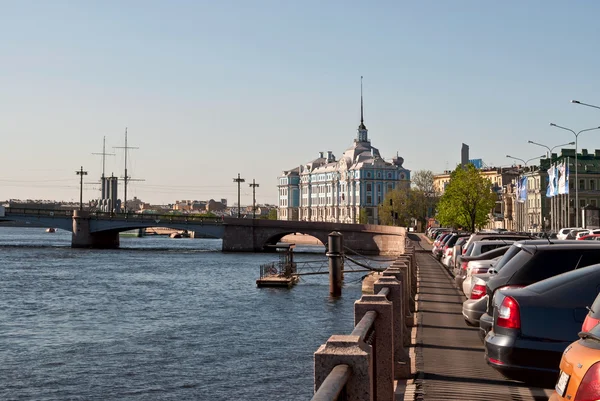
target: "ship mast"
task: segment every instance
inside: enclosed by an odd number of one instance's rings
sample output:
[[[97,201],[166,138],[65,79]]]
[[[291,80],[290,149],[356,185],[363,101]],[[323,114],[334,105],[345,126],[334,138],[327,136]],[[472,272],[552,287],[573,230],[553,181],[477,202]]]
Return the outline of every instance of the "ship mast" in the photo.
[[[127,187],[131,177],[128,176],[127,165],[127,158],[128,150],[131,149],[140,149],[137,147],[132,147],[128,146],[127,127],[125,129],[125,146],[123,147],[114,147],[120,149],[124,149],[124,178],[123,176],[124,182],[124,200],[123,207],[124,213],[127,213]]]

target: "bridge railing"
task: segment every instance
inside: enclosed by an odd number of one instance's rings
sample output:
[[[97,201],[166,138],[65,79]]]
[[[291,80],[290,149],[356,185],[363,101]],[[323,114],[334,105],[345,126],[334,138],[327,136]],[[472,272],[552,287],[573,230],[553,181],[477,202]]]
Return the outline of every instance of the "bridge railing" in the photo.
[[[19,214],[36,216],[55,217],[73,217],[73,210],[51,209],[41,209],[19,208],[8,207],[4,209],[7,215],[14,214]]]
[[[98,220],[113,220],[111,219],[142,221],[155,221],[157,224],[162,221],[188,223],[218,225],[224,224],[223,218],[217,217],[211,217],[199,215],[183,215],[161,214],[148,214],[126,213],[116,213],[97,211],[89,212],[89,217]],[[14,208],[5,208],[6,215],[14,214],[25,215],[51,217],[72,217],[74,213],[73,210],[53,209]]]
[[[315,393],[311,401],[331,401],[394,400],[394,381],[408,379],[411,375],[409,355],[405,347],[410,345],[411,336],[406,326],[412,318],[406,315],[404,304],[407,298],[405,292],[407,279],[412,276],[409,267],[414,267],[403,261],[411,258],[410,249],[403,256],[402,269],[392,264],[374,284],[374,295],[363,295],[354,305],[355,327],[350,335],[334,335],[314,353],[314,381]]]
[[[153,221],[157,223],[166,221],[171,222],[194,223],[217,225],[224,224],[224,220],[219,217],[210,217],[199,215],[183,215],[161,214],[148,214],[126,213],[119,213],[103,212],[97,211],[99,212],[91,212],[89,217],[99,220],[110,220],[115,219],[124,220],[122,219],[137,221]]]

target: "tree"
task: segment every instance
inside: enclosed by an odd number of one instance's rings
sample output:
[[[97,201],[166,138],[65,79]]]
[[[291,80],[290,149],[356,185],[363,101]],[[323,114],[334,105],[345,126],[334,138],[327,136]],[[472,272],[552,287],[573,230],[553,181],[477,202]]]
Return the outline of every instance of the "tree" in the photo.
[[[492,190],[492,184],[490,180],[480,176],[479,172],[471,163],[465,167],[459,166],[451,173],[450,180],[439,202],[437,212],[437,218],[443,226],[462,227],[468,229],[472,232],[477,228],[481,227],[487,223],[489,214],[495,204],[496,199],[496,195]]]
[[[273,208],[269,210],[268,217],[269,220],[277,220],[277,209],[275,208]]]
[[[434,184],[434,173],[430,170],[418,170],[411,175],[411,184],[413,188],[422,192],[429,195],[434,196],[436,195],[436,190]]]
[[[361,208],[359,214],[359,224],[368,224],[368,216],[367,212],[365,208]]]
[[[383,203],[379,205],[378,211],[380,224],[386,225],[409,226],[412,218],[425,222],[427,211],[427,199],[425,195],[422,191],[409,188],[399,188],[387,193]]]

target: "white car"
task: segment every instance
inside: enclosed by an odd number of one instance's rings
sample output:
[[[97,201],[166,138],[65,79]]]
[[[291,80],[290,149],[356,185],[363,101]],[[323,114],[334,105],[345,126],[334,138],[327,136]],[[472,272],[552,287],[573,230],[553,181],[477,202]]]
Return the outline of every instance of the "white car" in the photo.
[[[579,229],[575,227],[568,227],[566,228],[561,228],[557,234],[557,239],[561,240],[565,240],[567,236],[571,231],[572,230]]]
[[[467,268],[466,277],[462,284],[462,288],[465,295],[468,299],[470,297],[472,289],[472,279],[474,275],[478,274],[487,273],[489,269],[493,267],[502,256],[499,256],[495,258],[490,260],[484,260],[468,261]]]
[[[582,237],[586,235],[599,234],[600,234],[600,229],[592,229],[590,230],[585,230],[579,231],[576,235],[576,239],[580,239]]]

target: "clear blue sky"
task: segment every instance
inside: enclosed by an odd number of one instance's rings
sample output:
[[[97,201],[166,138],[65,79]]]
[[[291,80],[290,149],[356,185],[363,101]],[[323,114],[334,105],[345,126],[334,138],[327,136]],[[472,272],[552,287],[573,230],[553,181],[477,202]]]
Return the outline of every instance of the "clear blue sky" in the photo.
[[[354,139],[359,121],[360,76],[364,75],[365,119],[373,145],[388,159],[398,152],[409,169],[441,171],[459,163],[461,142],[469,144],[472,158],[482,158],[487,165],[511,165],[506,153],[525,159],[546,153],[543,149],[526,143],[529,139],[552,146],[573,140],[573,134],[549,127],[551,121],[577,130],[600,125],[600,110],[569,104],[572,98],[600,106],[600,54],[598,50],[600,3],[595,1],[360,1],[0,1],[0,200],[15,198],[78,200],[79,188],[75,171],[82,165],[87,172],[84,200],[97,197],[102,158],[91,154],[102,150],[102,136],[107,136],[107,147],[122,146],[125,126],[129,129],[130,158],[129,175],[146,181],[133,182],[127,194],[158,204],[181,199],[227,198],[232,205],[237,191],[232,179],[240,172],[245,180],[241,203],[251,203],[251,189],[247,185],[254,177],[259,184],[257,201],[276,203],[277,177],[283,171],[315,158],[319,151],[332,150],[338,158]],[[107,173],[123,176],[123,152],[115,149],[117,155],[107,158]],[[600,131],[581,134],[579,148],[600,149]]]

